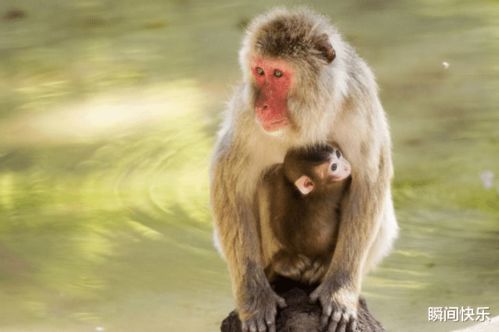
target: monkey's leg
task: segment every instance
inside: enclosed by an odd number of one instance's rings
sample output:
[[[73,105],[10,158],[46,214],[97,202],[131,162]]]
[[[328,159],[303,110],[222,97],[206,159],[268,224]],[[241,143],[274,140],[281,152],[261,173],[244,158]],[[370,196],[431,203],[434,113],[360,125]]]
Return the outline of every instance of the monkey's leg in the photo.
[[[381,169],[377,177],[373,182],[372,178],[360,172],[353,176],[351,185],[342,205],[342,213],[337,242],[331,264],[321,284],[311,295],[312,300],[319,300],[323,309],[323,314],[321,321],[324,326],[328,326],[328,331],[355,331],[357,322],[357,307],[364,268],[368,253],[379,231],[386,199],[390,199],[389,191],[390,179],[390,168]],[[380,161],[380,168],[385,163]]]
[[[229,154],[216,160],[213,171],[212,187],[212,205],[215,218],[215,225],[222,249],[225,255],[231,278],[239,315],[242,322],[243,331],[275,331],[275,318],[277,306],[285,306],[285,301],[273,291],[264,273],[261,254],[261,246],[257,228],[257,222],[252,207],[252,201],[237,194],[238,185],[241,180],[239,175],[236,171],[244,170],[243,166],[236,164],[245,158]]]
[[[386,200],[379,231],[369,251],[364,267],[363,275],[364,275],[373,270],[390,251],[396,238],[397,238],[399,230],[392,202],[391,193]]]

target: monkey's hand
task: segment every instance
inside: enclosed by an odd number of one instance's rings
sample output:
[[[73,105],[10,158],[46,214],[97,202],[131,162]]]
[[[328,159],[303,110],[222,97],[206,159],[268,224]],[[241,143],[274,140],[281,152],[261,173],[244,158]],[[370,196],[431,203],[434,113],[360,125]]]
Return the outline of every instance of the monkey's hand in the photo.
[[[239,309],[239,314],[242,324],[242,332],[275,332],[275,318],[277,311],[277,307],[282,308],[286,306],[285,300],[276,294],[268,284],[264,286],[253,288],[249,293],[249,297]]]
[[[324,280],[322,284],[317,287],[311,294],[310,297],[313,302],[319,301],[322,307],[321,326],[324,331],[331,332],[342,331],[352,332],[356,331],[357,321],[358,293],[345,287],[338,287],[334,281],[330,278]]]

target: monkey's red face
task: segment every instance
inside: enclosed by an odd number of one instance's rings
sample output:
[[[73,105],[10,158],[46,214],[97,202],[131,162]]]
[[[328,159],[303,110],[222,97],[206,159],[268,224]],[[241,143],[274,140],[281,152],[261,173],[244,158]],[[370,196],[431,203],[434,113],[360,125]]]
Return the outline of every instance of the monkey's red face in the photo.
[[[255,81],[256,86],[254,107],[256,118],[266,132],[274,132],[287,126],[290,122],[287,102],[288,96],[293,80],[293,70],[289,64],[283,60],[258,57],[251,60],[251,71]]]

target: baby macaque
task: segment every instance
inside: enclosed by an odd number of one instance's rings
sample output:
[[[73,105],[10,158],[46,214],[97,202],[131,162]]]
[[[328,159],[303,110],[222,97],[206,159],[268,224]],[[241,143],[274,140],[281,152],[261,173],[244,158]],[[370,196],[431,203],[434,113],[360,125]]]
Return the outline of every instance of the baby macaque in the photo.
[[[262,232],[271,241],[261,241],[268,244],[264,249],[264,258],[266,262],[266,274],[271,281],[278,274],[301,282],[312,283],[320,281],[329,267],[336,242],[340,217],[340,203],[344,193],[350,181],[351,167],[338,148],[327,144],[304,147],[290,150],[286,155],[283,163],[275,166],[264,176],[261,187],[263,191],[259,191],[260,198],[267,198],[267,203],[261,207],[267,210],[259,212],[262,217]]]

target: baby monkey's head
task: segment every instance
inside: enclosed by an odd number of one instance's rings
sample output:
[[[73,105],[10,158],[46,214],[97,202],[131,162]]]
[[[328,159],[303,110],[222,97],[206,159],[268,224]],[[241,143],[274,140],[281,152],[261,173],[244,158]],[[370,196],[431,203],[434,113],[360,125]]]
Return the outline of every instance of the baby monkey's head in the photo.
[[[302,195],[307,195],[311,193],[323,193],[335,188],[349,177],[351,173],[351,168],[350,164],[344,157],[338,147],[327,144],[320,144],[316,145],[302,147],[289,150],[284,159],[284,172],[287,179],[291,183],[295,185]]]

